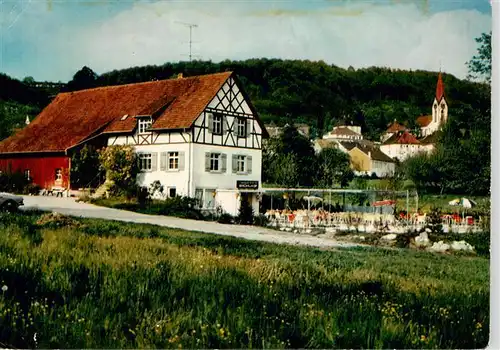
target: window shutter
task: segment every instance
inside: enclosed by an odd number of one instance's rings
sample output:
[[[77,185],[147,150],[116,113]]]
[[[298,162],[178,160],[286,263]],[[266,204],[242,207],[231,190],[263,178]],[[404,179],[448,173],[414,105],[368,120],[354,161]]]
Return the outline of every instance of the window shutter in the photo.
[[[205,154],[205,171],[209,172],[210,170],[210,154],[211,153],[207,152]]]
[[[225,133],[227,129],[226,122],[227,124],[227,119],[223,117],[225,116],[223,115],[221,115],[221,131],[222,135],[225,135]]]
[[[167,152],[161,152],[160,157],[160,171],[166,171],[167,169]]]
[[[182,171],[184,170],[185,166],[185,152],[179,152],[179,170]]]
[[[151,170],[153,171],[157,171],[158,154],[159,153],[156,152],[152,153],[152,159],[151,157],[152,165]]]
[[[250,137],[249,136],[251,132],[252,124],[252,119],[248,119],[247,121],[246,128],[246,137]]]
[[[211,133],[213,132],[213,115],[214,114],[210,113],[209,112],[207,121],[208,123],[208,132]]]
[[[225,154],[221,154],[221,172],[225,173],[227,169],[227,155]]]
[[[247,156],[246,159],[246,169],[248,174],[251,174],[252,172],[252,156]]]
[[[237,173],[237,155],[232,155],[232,171],[233,173]]]

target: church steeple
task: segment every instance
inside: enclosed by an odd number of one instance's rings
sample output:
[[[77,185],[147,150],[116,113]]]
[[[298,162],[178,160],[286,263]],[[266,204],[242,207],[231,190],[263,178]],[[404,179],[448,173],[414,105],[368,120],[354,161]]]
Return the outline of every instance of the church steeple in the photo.
[[[436,89],[436,96],[435,96],[437,101],[440,102],[441,100],[444,96],[444,84],[443,84],[441,72],[439,72],[437,84]]]

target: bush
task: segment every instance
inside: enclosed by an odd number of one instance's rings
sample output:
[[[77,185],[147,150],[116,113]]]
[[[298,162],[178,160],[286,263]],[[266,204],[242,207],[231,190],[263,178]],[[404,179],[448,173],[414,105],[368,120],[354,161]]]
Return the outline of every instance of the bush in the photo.
[[[4,192],[15,193],[25,193],[25,189],[32,181],[28,180],[24,174],[20,172],[7,172],[0,175],[0,191]]]
[[[106,173],[107,180],[112,181],[115,187],[112,192],[124,194],[131,198],[135,193],[137,188],[136,184],[138,175],[140,171],[136,153],[133,147],[120,145],[121,146],[109,146],[99,151],[99,160]]]
[[[239,212],[237,219],[238,223],[244,225],[250,225],[253,223],[254,213],[253,209],[250,203],[242,197],[240,201],[240,205]]]
[[[40,193],[41,189],[42,188],[38,185],[31,183],[27,185],[26,185],[23,190],[23,194],[25,194],[36,195]]]
[[[269,223],[269,218],[262,214],[255,216],[253,220],[254,225],[258,226],[267,227]]]
[[[162,215],[171,216],[201,220],[205,218],[204,217],[199,209],[196,209],[197,199],[183,196],[175,196],[177,197],[168,198],[163,202],[159,204],[158,214]]]
[[[234,222],[234,217],[231,215],[227,213],[223,213],[218,217],[217,222],[223,224],[233,224]]]

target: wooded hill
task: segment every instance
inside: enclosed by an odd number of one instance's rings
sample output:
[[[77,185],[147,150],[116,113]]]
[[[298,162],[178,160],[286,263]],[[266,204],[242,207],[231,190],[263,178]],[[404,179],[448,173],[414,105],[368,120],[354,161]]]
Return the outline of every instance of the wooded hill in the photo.
[[[312,127],[313,135],[317,135],[341,121],[351,121],[362,126],[364,133],[369,137],[376,139],[394,119],[407,123],[409,127],[415,127],[415,118],[420,115],[430,114],[437,80],[437,72],[396,70],[387,68],[345,69],[321,62],[271,59],[251,59],[243,61],[225,61],[218,63],[203,61],[168,63],[158,66],[145,66],[113,71],[98,75],[86,67],[76,73],[64,90],[70,91],[99,86],[131,83],[172,78],[182,72],[185,77],[231,70],[236,72],[265,123],[273,122],[277,125],[305,123]],[[443,74],[446,95],[449,105],[451,119],[456,119],[465,129],[474,128],[477,123],[483,128],[490,124],[490,85],[461,80],[449,74]],[[13,114],[2,108],[0,113],[1,137],[5,137],[12,129],[12,123],[24,122],[26,113],[34,115],[49,102],[48,93],[1,74],[1,87],[0,98],[3,102],[1,106],[7,101],[19,111]],[[31,107],[22,109],[26,105]]]

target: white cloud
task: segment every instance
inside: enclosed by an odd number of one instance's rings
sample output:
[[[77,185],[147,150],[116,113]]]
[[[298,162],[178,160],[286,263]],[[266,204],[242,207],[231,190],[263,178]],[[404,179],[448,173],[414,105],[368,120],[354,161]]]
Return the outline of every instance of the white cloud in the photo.
[[[195,23],[199,26],[193,30],[193,54],[199,54],[203,60],[220,61],[226,59],[241,59],[265,57],[319,60],[345,67],[389,66],[394,68],[411,69],[438,70],[441,61],[443,70],[460,78],[465,77],[467,72],[465,64],[475,53],[477,47],[474,38],[491,29],[491,16],[472,10],[457,10],[426,15],[415,5],[410,3],[387,6],[375,5],[365,2],[348,3],[340,6],[336,4],[321,10],[283,9],[290,4],[280,2],[270,3],[254,2],[182,2],[163,1],[155,3],[139,3],[111,18],[88,27],[76,27],[56,36],[50,45],[54,57],[58,57],[50,69],[58,76],[69,76],[85,64],[99,73],[138,65],[159,64],[187,59],[189,29],[176,21]]]

